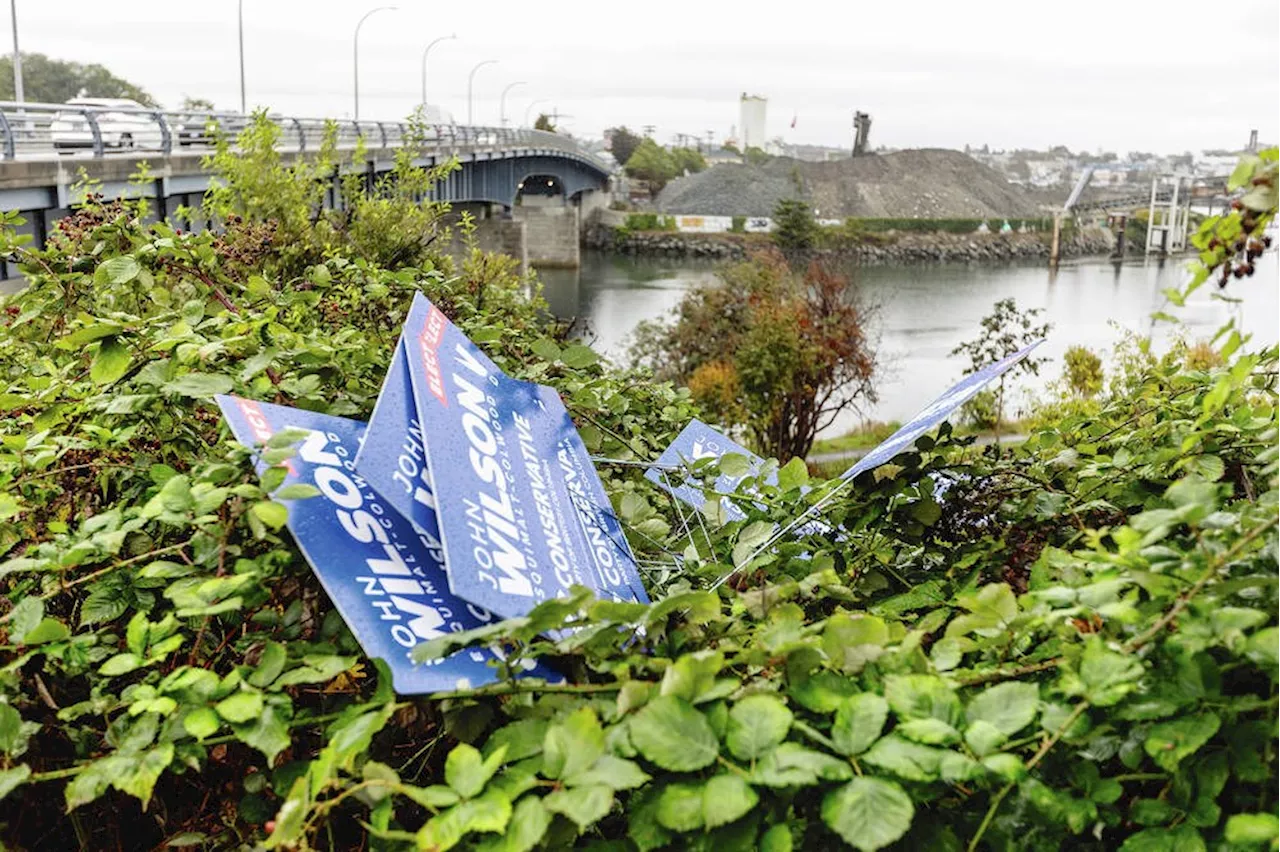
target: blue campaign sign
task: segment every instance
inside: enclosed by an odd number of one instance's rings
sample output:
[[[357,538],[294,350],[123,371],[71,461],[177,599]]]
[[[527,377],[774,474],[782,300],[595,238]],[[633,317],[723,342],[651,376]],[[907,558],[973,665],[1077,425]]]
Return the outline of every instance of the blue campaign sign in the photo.
[[[356,469],[387,501],[394,509],[409,520],[439,551],[439,525],[426,457],[426,440],[419,421],[409,372],[406,344],[402,339],[397,345],[356,460]]]
[[[686,467],[703,458],[719,458],[731,453],[745,455],[749,466],[748,474],[736,477],[721,473],[709,489],[724,494],[732,493],[746,475],[757,475],[766,461],[744,447],[721,434],[700,420],[692,419],[657,460],[657,465],[646,471],[645,476],[684,502],[700,510],[708,498],[697,484],[688,482],[688,473],[677,468]],[[747,514],[728,498],[722,498],[721,502],[728,520],[743,520]],[[769,481],[776,484],[776,472]]]
[[[1024,358],[1044,341],[1036,341],[1015,353],[965,377],[945,392],[888,438],[860,459],[841,475],[841,479],[850,479],[865,471],[875,468],[912,446],[917,438],[935,428],[952,412],[975,395],[987,384]]]
[[[402,337],[433,492],[450,585],[455,595],[504,616],[521,616],[543,600],[564,596],[573,584],[585,585],[602,598],[648,602],[632,553],[585,447],[558,394],[550,388],[509,378],[422,294],[416,294]]]
[[[384,659],[391,668],[394,688],[401,694],[419,694],[475,687],[495,680],[494,653],[471,648],[430,664],[414,664],[409,653],[418,643],[446,634],[491,624],[493,615],[449,593],[440,550],[422,536],[353,470],[366,425],[357,421],[229,396],[216,397],[236,439],[248,447],[258,446],[277,433],[290,428],[308,431],[287,463],[286,484],[310,484],[320,491],[319,497],[282,501],[288,508],[287,525],[302,552],[367,655]],[[530,667],[526,673],[556,681],[560,677],[544,667]]]

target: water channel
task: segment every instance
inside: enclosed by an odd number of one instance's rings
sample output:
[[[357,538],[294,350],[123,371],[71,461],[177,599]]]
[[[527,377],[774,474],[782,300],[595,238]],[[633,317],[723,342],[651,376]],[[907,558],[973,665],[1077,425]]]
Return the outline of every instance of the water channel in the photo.
[[[1277,255],[1271,252],[1262,259],[1253,278],[1233,279],[1226,293],[1241,300],[1233,304],[1214,297],[1215,284],[1205,284],[1181,310],[1167,304],[1162,291],[1187,281],[1186,259],[1133,258],[1119,265],[1100,258],[1065,262],[1054,274],[1043,265],[930,265],[854,267],[847,271],[865,299],[880,306],[878,321],[882,359],[887,365],[878,403],[833,425],[825,435],[841,434],[864,420],[906,420],[962,375],[963,359],[948,354],[957,344],[978,334],[980,320],[999,298],[1014,297],[1021,308],[1040,307],[1053,328],[1042,350],[1052,361],[1021,390],[1033,392],[1061,374],[1061,356],[1070,345],[1085,345],[1106,357],[1126,330],[1153,335],[1159,345],[1178,332],[1167,323],[1152,324],[1151,314],[1164,309],[1185,323],[1180,333],[1193,340],[1208,339],[1225,322],[1234,317],[1238,327],[1253,335],[1252,347],[1275,344],[1280,334]],[[625,362],[631,333],[639,321],[660,317],[672,310],[691,286],[715,279],[715,265],[703,261],[641,258],[585,252],[580,270],[540,272],[550,307],[557,316],[576,319],[580,337],[615,362]]]

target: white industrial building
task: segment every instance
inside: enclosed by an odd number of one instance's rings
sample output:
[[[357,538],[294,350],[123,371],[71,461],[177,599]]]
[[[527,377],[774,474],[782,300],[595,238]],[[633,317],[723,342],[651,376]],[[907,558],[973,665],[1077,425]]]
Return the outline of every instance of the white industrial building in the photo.
[[[752,147],[764,149],[766,144],[766,117],[767,99],[759,96],[749,96],[744,92],[740,99],[740,110],[741,148],[743,152]]]

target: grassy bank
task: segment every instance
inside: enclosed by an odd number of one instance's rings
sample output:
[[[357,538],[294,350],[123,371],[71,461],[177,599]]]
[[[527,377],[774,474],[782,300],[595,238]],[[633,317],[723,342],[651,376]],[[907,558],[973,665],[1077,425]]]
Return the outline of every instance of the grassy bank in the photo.
[[[809,455],[813,456],[830,453],[840,453],[869,450],[885,440],[901,427],[901,421],[880,422],[876,421],[863,424],[847,433],[830,439],[820,439],[815,441]],[[1025,420],[1003,421],[997,429],[979,428],[968,425],[956,425],[954,431],[956,435],[984,437],[1023,434],[1029,427],[1029,421]]]

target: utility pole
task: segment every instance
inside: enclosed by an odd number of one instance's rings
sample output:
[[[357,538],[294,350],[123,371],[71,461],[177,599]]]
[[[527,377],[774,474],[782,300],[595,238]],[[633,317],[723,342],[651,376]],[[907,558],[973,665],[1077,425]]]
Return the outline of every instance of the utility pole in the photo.
[[[247,110],[246,105],[245,71],[244,56],[243,13],[243,0],[238,0],[238,30],[239,52],[240,94],[241,114],[246,114]]]
[[[651,138],[657,126],[649,124],[650,125],[644,125],[642,128],[646,138]]]
[[[17,102],[21,103],[25,101],[21,59],[18,36],[18,28],[16,8],[16,0],[11,0],[11,13],[13,40],[13,66],[15,97]]]

